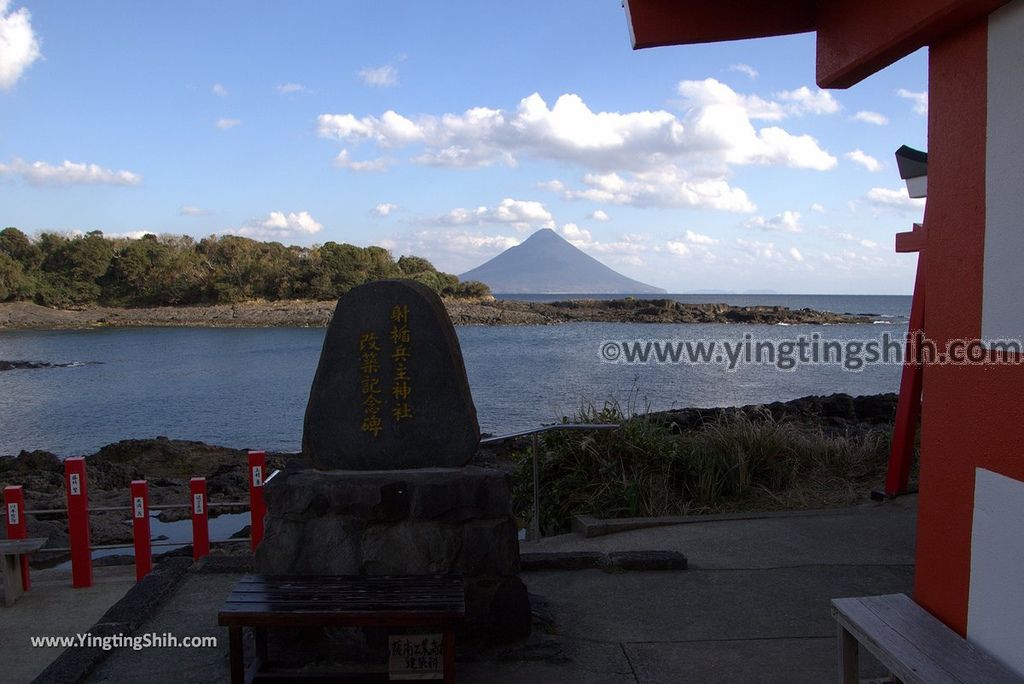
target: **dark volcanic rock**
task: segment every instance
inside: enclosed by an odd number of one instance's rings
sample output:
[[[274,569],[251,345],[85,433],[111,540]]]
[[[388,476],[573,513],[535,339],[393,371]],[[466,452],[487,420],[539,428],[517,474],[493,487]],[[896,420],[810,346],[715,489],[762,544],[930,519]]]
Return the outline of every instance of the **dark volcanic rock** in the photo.
[[[898,396],[894,393],[853,397],[846,394],[838,393],[825,396],[809,396],[785,402],[776,402],[725,408],[687,408],[654,413],[652,419],[672,423],[677,431],[691,430],[705,423],[734,414],[744,414],[750,417],[768,417],[776,421],[793,421],[809,427],[817,427],[830,431],[859,431],[875,428],[884,428],[893,423]]]
[[[479,440],[479,429],[459,344],[444,305],[432,290],[414,281],[377,281],[353,289],[340,298],[331,324],[328,329],[306,409],[303,436],[303,455],[317,469],[365,470],[463,466],[474,456]]]

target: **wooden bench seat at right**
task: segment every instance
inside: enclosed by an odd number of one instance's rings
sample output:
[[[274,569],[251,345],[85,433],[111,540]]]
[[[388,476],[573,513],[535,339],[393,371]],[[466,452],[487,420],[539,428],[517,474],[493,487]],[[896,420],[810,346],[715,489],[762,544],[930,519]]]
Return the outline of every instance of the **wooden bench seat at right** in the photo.
[[[398,678],[441,679],[447,684],[455,682],[455,627],[465,619],[464,581],[457,577],[429,576],[380,577],[364,576],[295,576],[284,577],[248,575],[241,578],[218,614],[219,624],[229,629],[231,683],[286,680],[292,677],[306,681],[319,675],[307,671],[293,673],[272,670],[267,660],[266,628],[272,627],[376,627],[421,628],[429,633],[418,634],[413,645],[407,634],[391,635],[389,668],[367,673],[344,672],[345,680],[386,681],[398,674]],[[254,629],[256,653],[248,669],[244,666],[242,631],[244,626]],[[323,681],[338,681],[339,673],[321,673]]]
[[[1021,684],[1024,680],[941,622],[903,593],[878,596],[832,599],[832,615],[839,625],[838,660],[840,681],[844,684],[859,683],[858,658],[858,644],[863,644],[902,684]]]

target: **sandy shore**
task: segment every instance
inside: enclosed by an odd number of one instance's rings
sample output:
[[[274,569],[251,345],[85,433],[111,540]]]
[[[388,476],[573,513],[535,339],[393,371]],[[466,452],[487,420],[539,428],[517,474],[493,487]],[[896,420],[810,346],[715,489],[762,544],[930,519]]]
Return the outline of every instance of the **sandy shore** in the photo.
[[[658,323],[736,323],[787,324],[870,323],[873,316],[842,314],[771,306],[739,307],[722,304],[682,304],[669,299],[649,300],[622,299],[618,300],[572,300],[550,303],[526,302],[511,300],[449,300],[445,302],[454,325],[543,325],[578,321]],[[204,306],[131,308],[93,306],[75,310],[56,310],[26,302],[0,303],[0,329],[81,329],[105,327],[326,327],[330,322],[336,301],[255,301],[242,303]]]

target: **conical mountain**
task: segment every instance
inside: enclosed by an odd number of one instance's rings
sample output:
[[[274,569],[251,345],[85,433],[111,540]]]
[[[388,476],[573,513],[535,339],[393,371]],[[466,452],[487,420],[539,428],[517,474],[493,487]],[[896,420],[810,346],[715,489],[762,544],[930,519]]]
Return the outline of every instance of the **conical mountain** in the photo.
[[[543,229],[534,233],[522,243],[508,249],[481,265],[459,276],[463,280],[477,280],[486,283],[494,293],[613,294],[661,294],[665,290],[631,279],[613,270],[574,246],[550,229]]]

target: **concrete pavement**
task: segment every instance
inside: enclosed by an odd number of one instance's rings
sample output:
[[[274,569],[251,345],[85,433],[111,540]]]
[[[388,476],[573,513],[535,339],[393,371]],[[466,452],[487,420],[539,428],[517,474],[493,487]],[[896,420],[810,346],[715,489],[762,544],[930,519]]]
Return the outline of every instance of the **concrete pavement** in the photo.
[[[916,496],[880,504],[798,516],[769,516],[755,519],[699,521],[590,538],[568,535],[522,544],[523,552],[542,553],[675,550],[689,557],[688,571],[606,572],[599,570],[524,572],[524,579],[531,593],[544,599],[538,606],[542,619],[528,642],[459,660],[459,681],[542,684],[548,682],[835,682],[836,629],[829,613],[829,598],[910,591],[912,585]],[[215,682],[227,679],[227,633],[216,624],[216,613],[240,573],[213,574],[191,570],[135,632],[173,633],[177,636],[218,636],[218,646],[194,649],[115,649],[88,677],[89,682]],[[882,670],[862,655],[864,676],[881,676]],[[48,619],[53,606],[34,612],[37,622]],[[85,593],[76,592],[67,600],[76,600]]]
[[[87,632],[112,605],[122,598],[135,583],[135,566],[94,568],[94,586],[86,589],[72,589],[70,570],[33,570],[31,574],[32,589],[21,597],[13,606],[5,607],[0,604],[0,651],[1,655],[0,679],[11,682],[29,682],[45,669],[47,665],[61,653],[62,648],[33,648],[28,640],[32,636],[71,636]]]

